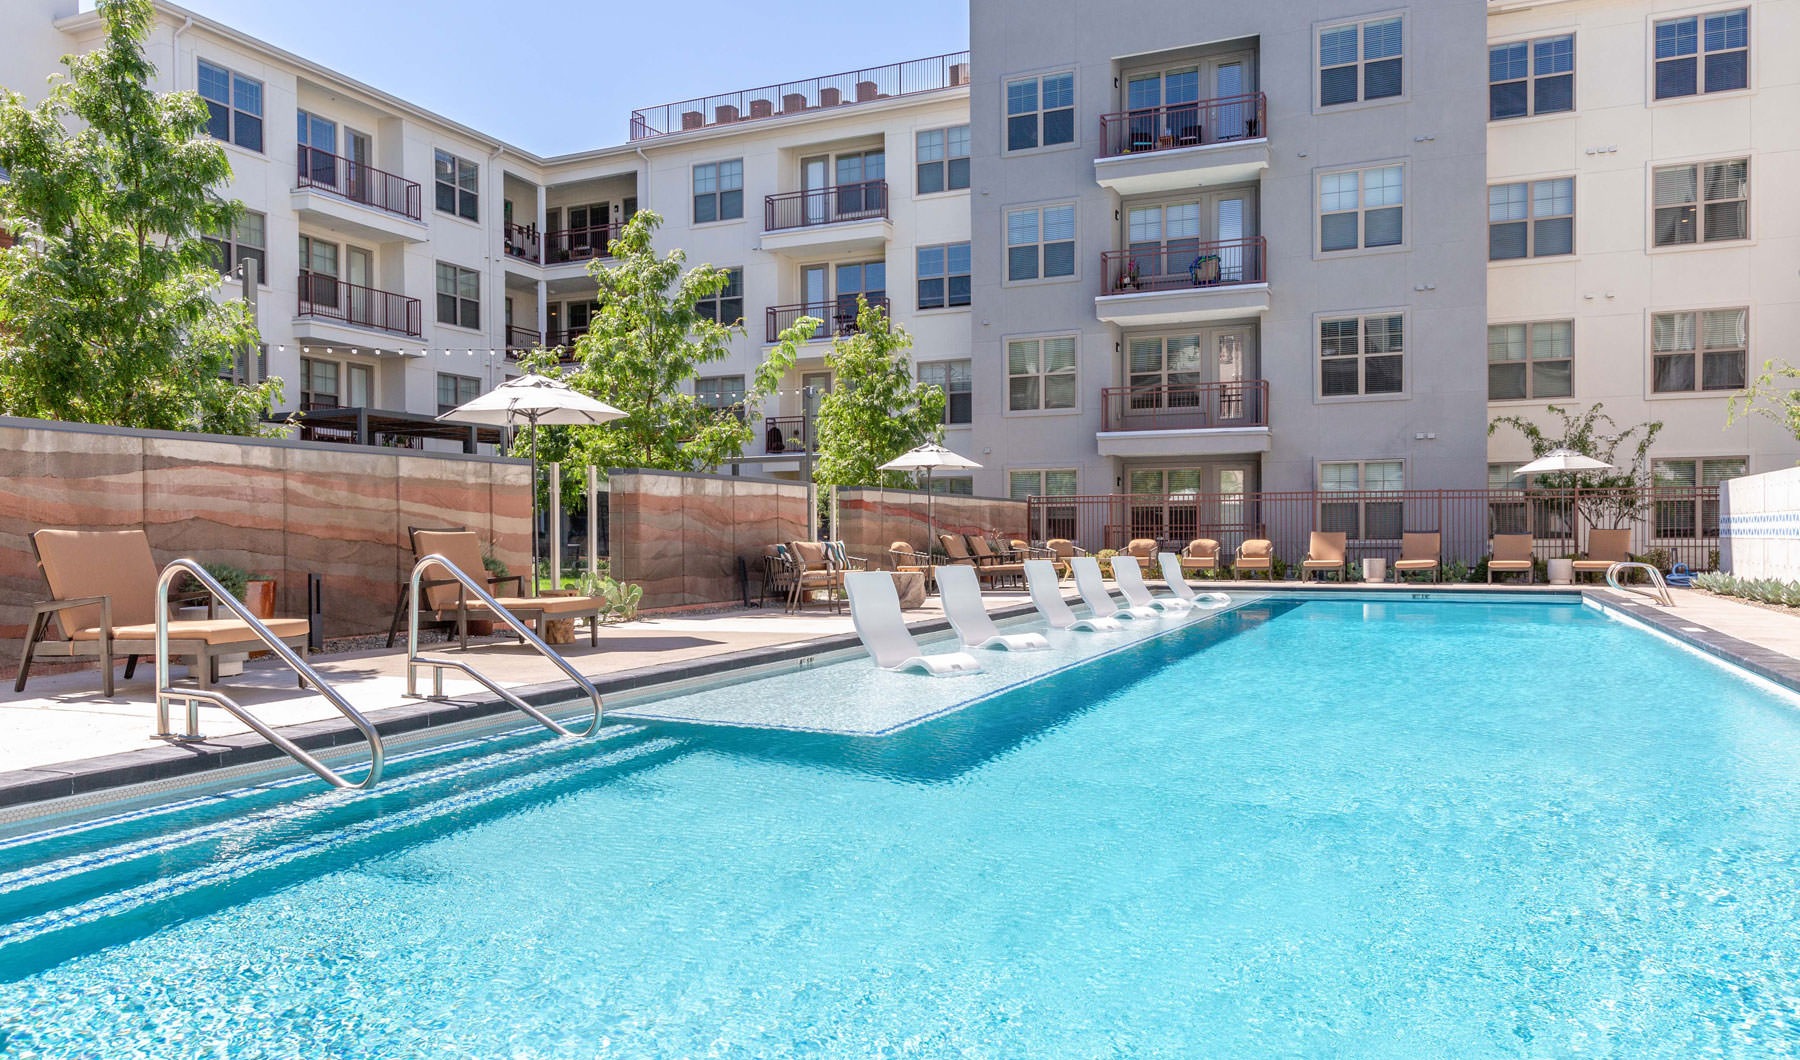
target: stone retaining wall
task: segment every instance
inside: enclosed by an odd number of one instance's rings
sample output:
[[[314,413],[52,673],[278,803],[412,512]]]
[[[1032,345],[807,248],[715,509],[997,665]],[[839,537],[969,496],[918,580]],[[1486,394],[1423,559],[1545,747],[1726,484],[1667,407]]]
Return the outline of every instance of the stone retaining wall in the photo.
[[[807,484],[763,478],[635,469],[612,469],[608,474],[611,575],[643,586],[642,608],[702,605],[738,601],[742,591],[737,560],[744,559],[754,597],[760,590],[763,546],[800,539],[807,535]]]

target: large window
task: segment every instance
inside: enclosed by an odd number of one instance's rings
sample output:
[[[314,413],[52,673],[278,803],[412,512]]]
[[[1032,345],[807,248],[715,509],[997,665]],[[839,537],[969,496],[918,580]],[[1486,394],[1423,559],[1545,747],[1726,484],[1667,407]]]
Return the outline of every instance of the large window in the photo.
[[[1653,392],[1674,393],[1744,389],[1746,381],[1747,353],[1747,308],[1660,313],[1652,315]]]
[[[946,495],[973,496],[973,478],[968,476],[938,476],[930,479],[930,489],[933,493]]]
[[[1320,396],[1325,398],[1396,394],[1403,391],[1404,365],[1404,315],[1396,312],[1376,315],[1324,319],[1320,321]]]
[[[434,189],[436,210],[474,221],[479,221],[479,167],[476,163],[463,159],[443,150],[435,150],[434,155]]]
[[[734,375],[695,378],[695,396],[697,404],[711,409],[730,411],[741,419],[744,414],[746,376]]]
[[[972,362],[966,359],[922,363],[918,365],[918,376],[921,383],[936,385],[944,390],[947,397],[944,423],[952,425],[972,423]]]
[[[1571,254],[1573,250],[1574,180],[1570,177],[1489,186],[1489,261]]]
[[[1073,276],[1075,269],[1075,207],[1071,204],[1007,211],[1007,280],[1014,281]]]
[[[1572,393],[1572,321],[1489,325],[1488,330],[1488,388],[1490,401],[1569,397]]]
[[[263,151],[263,83],[201,59],[198,64],[198,88],[209,112],[207,128],[211,137],[257,152]]]
[[[437,262],[436,270],[437,323],[475,329],[480,327],[480,304],[479,273],[474,270],[465,269],[449,263]]]
[[[1071,496],[1077,493],[1077,472],[1073,470],[1025,470],[1009,472],[1009,497],[1014,500],[1023,500],[1035,496]]]
[[[1720,531],[1720,510],[1718,487],[1727,480],[1747,473],[1747,459],[1742,457],[1699,459],[1659,459],[1652,461],[1652,476],[1655,487],[1698,489],[1702,491],[1695,499],[1659,499],[1655,505],[1655,530],[1657,538],[1716,537]]]
[[[1574,38],[1571,34],[1491,46],[1489,50],[1489,99],[1491,120],[1570,111],[1574,110]]]
[[[951,244],[918,247],[917,254],[918,309],[927,309],[970,306],[971,300],[971,268],[970,245],[967,241]]]
[[[1007,345],[1008,411],[1032,411],[1076,408],[1077,391],[1077,339],[1073,335],[1053,338],[1012,340]]]
[[[1399,499],[1384,499],[1380,493],[1397,493],[1404,489],[1404,464],[1400,460],[1331,462],[1320,464],[1320,499],[1318,524],[1322,532],[1342,532],[1351,540],[1394,540],[1402,537],[1405,504]],[[1350,494],[1342,499],[1332,499],[1330,494]]]
[[[1714,162],[1656,168],[1653,173],[1653,238],[1657,247],[1746,239],[1748,235],[1748,159],[1737,159]]]
[[[481,391],[481,379],[474,377],[439,372],[437,376],[437,391],[438,413],[442,415],[477,397]]]
[[[1318,33],[1319,103],[1321,107],[1400,96],[1403,90],[1403,19],[1397,16],[1324,28]]]
[[[1049,75],[1009,81],[1006,86],[1007,121],[1006,143],[1008,152],[1074,142],[1074,76],[1072,72]]]
[[[697,301],[696,310],[700,315],[725,326],[732,326],[742,323],[744,308],[743,281],[743,268],[725,268],[728,282],[715,293]]]
[[[692,172],[693,192],[693,223],[697,224],[743,218],[743,163],[741,159],[725,161],[695,165]]]
[[[924,194],[968,188],[970,177],[970,137],[968,124],[943,129],[923,130],[916,134],[917,193]]]
[[[1748,86],[1748,9],[1738,9],[1713,14],[1658,21],[1654,28],[1655,98],[1662,99],[1741,89]]]
[[[244,260],[255,259],[259,267],[259,286],[268,284],[266,257],[266,218],[264,214],[245,210],[231,230],[208,235],[205,240],[213,249],[221,275],[232,275],[237,266]]]
[[[1400,245],[1403,239],[1405,166],[1397,164],[1367,169],[1324,173],[1319,177],[1320,251],[1329,252]]]

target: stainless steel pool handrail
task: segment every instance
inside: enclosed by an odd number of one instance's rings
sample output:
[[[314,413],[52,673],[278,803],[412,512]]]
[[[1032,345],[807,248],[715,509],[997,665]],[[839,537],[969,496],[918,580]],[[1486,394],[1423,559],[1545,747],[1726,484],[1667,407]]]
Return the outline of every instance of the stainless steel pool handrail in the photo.
[[[1610,565],[1606,573],[1606,580],[1609,586],[1617,591],[1641,595],[1660,602],[1664,606],[1673,607],[1674,603],[1661,572],[1655,567],[1647,563],[1632,561],[1630,562],[1616,562]],[[1617,577],[1621,571],[1639,569],[1647,573],[1654,591],[1645,590],[1621,584]]]
[[[439,553],[422,556],[412,569],[409,580],[406,686],[406,696],[417,698],[417,667],[430,667],[433,681],[432,699],[443,699],[443,669],[455,669],[475,680],[515,708],[561,736],[584,738],[593,736],[604,722],[602,698],[595,686],[545,643],[521,620],[500,604],[473,578]],[[593,706],[592,718],[585,730],[575,733],[493,680],[465,661],[437,656],[420,655],[418,641],[422,577],[427,567],[438,567],[447,572],[526,643],[552,662],[587,695]]]
[[[298,654],[264,625],[261,620],[225,588],[194,559],[178,557],[165,567],[158,581],[155,624],[157,737],[186,742],[205,739],[199,732],[198,702],[207,702],[224,709],[335,788],[367,790],[377,783],[383,770],[384,748],[378,730]],[[371,756],[368,773],[360,783],[352,783],[261,720],[223,692],[213,689],[174,689],[170,681],[168,592],[177,574],[186,574],[198,582],[245,624],[263,644],[357,728],[369,744]],[[185,700],[188,733],[176,735],[169,730],[169,703],[174,700]],[[197,666],[211,666],[211,660],[201,655]]]

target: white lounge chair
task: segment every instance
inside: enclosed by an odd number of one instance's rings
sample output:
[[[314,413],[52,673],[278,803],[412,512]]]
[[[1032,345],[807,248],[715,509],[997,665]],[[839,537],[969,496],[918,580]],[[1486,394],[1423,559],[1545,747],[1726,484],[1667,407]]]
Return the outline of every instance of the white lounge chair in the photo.
[[[855,631],[879,668],[891,670],[918,668],[934,676],[980,672],[980,664],[971,656],[961,651],[931,656],[923,655],[917,642],[906,626],[893,578],[887,571],[854,571],[843,574]]]
[[[1085,604],[1096,617],[1129,618],[1155,618],[1160,613],[1153,607],[1137,605],[1118,606],[1118,602],[1104,586],[1102,573],[1096,558],[1091,556],[1077,556],[1069,561],[1073,571],[1077,590]]]
[[[1164,551],[1158,555],[1164,579],[1173,594],[1199,608],[1212,609],[1227,606],[1231,603],[1229,595],[1218,592],[1196,593],[1187,582],[1179,554]]]
[[[1138,558],[1133,555],[1120,554],[1113,557],[1112,564],[1115,583],[1130,605],[1136,607],[1152,607],[1163,611],[1184,613],[1192,610],[1193,604],[1188,600],[1174,596],[1159,598],[1153,595],[1144,580]]]
[[[1012,650],[1036,650],[1049,648],[1049,641],[1040,633],[1002,634],[987,613],[982,601],[980,583],[976,569],[968,565],[936,566],[934,573],[945,613],[964,647],[969,649],[994,648]]]
[[[1124,627],[1114,618],[1078,618],[1063,597],[1060,583],[1061,575],[1056,562],[1049,560],[1025,560],[1024,565],[1027,585],[1033,603],[1052,629],[1094,632],[1117,631]]]

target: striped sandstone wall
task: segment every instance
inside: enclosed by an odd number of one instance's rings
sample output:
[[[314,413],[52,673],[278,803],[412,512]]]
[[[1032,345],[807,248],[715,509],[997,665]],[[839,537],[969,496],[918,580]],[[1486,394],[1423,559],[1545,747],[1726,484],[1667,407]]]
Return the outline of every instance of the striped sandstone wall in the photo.
[[[508,565],[522,572],[528,564],[529,467],[519,460],[402,450],[117,429],[0,417],[0,653],[0,671],[13,673],[31,604],[46,595],[27,537],[36,528],[145,528],[159,562],[183,556],[232,564],[277,578],[281,614],[302,614],[307,573],[324,574],[325,635],[338,637],[387,629],[399,581],[410,563],[405,529],[412,525],[465,525],[478,531]]]
[[[758,591],[764,545],[804,538],[806,531],[807,488],[804,483],[761,478],[636,469],[609,470],[609,555],[613,577],[644,586],[643,608],[703,605],[740,600],[738,559],[744,559],[752,579],[751,592]]]
[[[889,568],[889,546],[896,541],[906,541],[922,551],[929,535],[927,495],[921,491],[869,488],[851,488],[838,491],[839,537],[845,541],[847,553],[868,558],[873,567]],[[1028,505],[1023,501],[938,494],[930,500],[929,513],[935,532],[1025,537]]]

